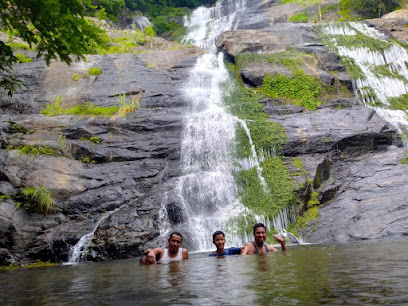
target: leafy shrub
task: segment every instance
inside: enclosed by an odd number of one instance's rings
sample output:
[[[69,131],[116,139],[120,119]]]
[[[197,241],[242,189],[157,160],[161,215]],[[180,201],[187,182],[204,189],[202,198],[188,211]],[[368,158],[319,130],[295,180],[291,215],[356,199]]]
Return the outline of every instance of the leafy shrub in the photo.
[[[154,30],[150,25],[149,27],[145,28],[144,31],[145,35],[149,36],[154,37],[156,34]]]

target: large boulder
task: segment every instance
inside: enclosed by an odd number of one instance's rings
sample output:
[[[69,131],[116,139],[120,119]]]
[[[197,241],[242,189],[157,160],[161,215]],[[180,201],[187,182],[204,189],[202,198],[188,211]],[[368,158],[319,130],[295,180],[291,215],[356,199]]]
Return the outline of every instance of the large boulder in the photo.
[[[275,24],[267,28],[256,30],[240,30],[224,32],[219,38],[216,43],[217,48],[221,49],[227,56],[232,57],[245,53],[273,53],[285,51],[287,47],[301,47],[305,44],[315,42],[317,39],[311,26],[301,24],[282,23],[280,24]]]

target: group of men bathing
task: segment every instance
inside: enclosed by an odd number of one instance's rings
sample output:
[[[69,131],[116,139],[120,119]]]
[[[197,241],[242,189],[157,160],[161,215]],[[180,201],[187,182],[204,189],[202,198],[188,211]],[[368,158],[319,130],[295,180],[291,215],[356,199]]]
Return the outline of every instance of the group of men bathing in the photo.
[[[264,224],[260,223],[256,223],[253,228],[254,241],[248,242],[241,248],[238,247],[224,248],[225,242],[225,234],[221,231],[216,231],[213,235],[213,242],[217,249],[208,256],[246,255],[261,254],[278,251],[272,245],[268,245],[265,243],[267,236],[267,230]],[[148,265],[157,263],[164,264],[174,261],[180,261],[188,258],[188,252],[186,248],[181,248],[182,240],[182,235],[178,232],[172,232],[168,240],[168,249],[161,248],[147,249],[144,251],[144,255],[141,259],[139,263]],[[274,239],[281,245],[281,250],[286,252],[286,245],[284,239],[281,237],[274,235]]]

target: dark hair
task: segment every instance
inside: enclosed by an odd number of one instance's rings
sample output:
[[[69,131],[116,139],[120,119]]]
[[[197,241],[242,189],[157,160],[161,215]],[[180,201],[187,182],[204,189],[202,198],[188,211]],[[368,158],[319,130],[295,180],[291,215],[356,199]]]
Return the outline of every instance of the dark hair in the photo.
[[[212,238],[213,236],[213,241],[215,241],[216,236],[219,235],[223,235],[225,239],[225,235],[224,232],[220,231],[217,231],[213,233]]]
[[[255,230],[260,227],[266,228],[265,229],[266,232],[267,230],[266,226],[262,223],[258,223],[254,225],[253,230],[255,234]]]
[[[176,235],[181,237],[182,239],[183,237],[181,233],[177,231],[174,231],[170,234],[169,239],[171,239],[173,235]]]

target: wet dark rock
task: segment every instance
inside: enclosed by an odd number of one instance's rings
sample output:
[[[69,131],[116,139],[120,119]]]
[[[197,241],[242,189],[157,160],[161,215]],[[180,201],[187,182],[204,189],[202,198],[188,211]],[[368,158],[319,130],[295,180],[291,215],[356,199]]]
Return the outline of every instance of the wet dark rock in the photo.
[[[384,150],[389,146],[393,144],[397,132],[396,128],[383,119],[372,109],[356,106],[352,108],[342,109],[335,109],[325,108],[310,112],[275,116],[271,116],[272,120],[282,123],[288,135],[288,140],[283,150],[285,155],[294,156],[301,154],[323,153],[335,150],[347,155],[357,155],[363,152],[380,150]]]
[[[333,160],[332,180],[327,182],[325,195],[330,192],[337,194],[329,202],[324,201],[325,205],[319,209],[319,217],[312,227],[304,231],[303,235],[309,241],[324,243],[340,243],[350,241],[392,237],[393,236],[406,236],[408,232],[407,220],[408,216],[408,208],[405,189],[408,179],[406,172],[406,165],[402,164],[401,160],[405,155],[405,149],[390,146],[387,151],[364,154],[356,158],[337,160]]]
[[[0,262],[4,264],[16,261],[25,262],[36,259],[58,261],[66,261],[73,245],[84,235],[92,231],[101,216],[120,207],[124,210],[136,206],[142,231],[135,236],[145,235],[143,239],[138,239],[141,248],[128,247],[129,243],[112,246],[112,250],[123,247],[120,254],[111,254],[104,259],[136,255],[144,244],[159,234],[151,231],[160,206],[147,209],[145,199],[142,204],[138,202],[146,193],[160,189],[161,184],[180,175],[180,138],[186,105],[181,87],[193,62],[168,70],[150,70],[132,54],[122,55],[88,56],[88,62],[73,63],[70,67],[54,61],[49,68],[40,60],[16,66],[16,74],[29,85],[29,89],[17,90],[11,99],[4,91],[0,97],[0,107],[3,111],[0,127],[2,144],[0,152],[0,193],[12,197],[2,201],[0,208]],[[128,103],[133,98],[140,98],[139,110],[124,117],[101,118],[69,116],[47,117],[38,113],[48,104],[55,101],[56,95],[62,95],[62,106],[66,108],[86,101],[101,106],[116,105],[119,95],[124,93]],[[22,207],[16,211],[15,196],[26,186],[44,186],[50,191],[56,206],[56,211],[45,216],[34,212],[27,213]],[[15,147],[26,145],[46,146],[55,150],[61,156],[34,156],[20,155],[18,151],[4,149],[11,145]],[[102,75],[81,79],[75,82],[72,78],[74,74],[85,74],[90,67],[102,68]],[[10,128],[9,120],[28,132],[21,132]],[[57,142],[61,134],[65,137],[64,144]],[[98,143],[91,142],[90,137],[97,137]],[[158,191],[157,198],[162,194]]]

